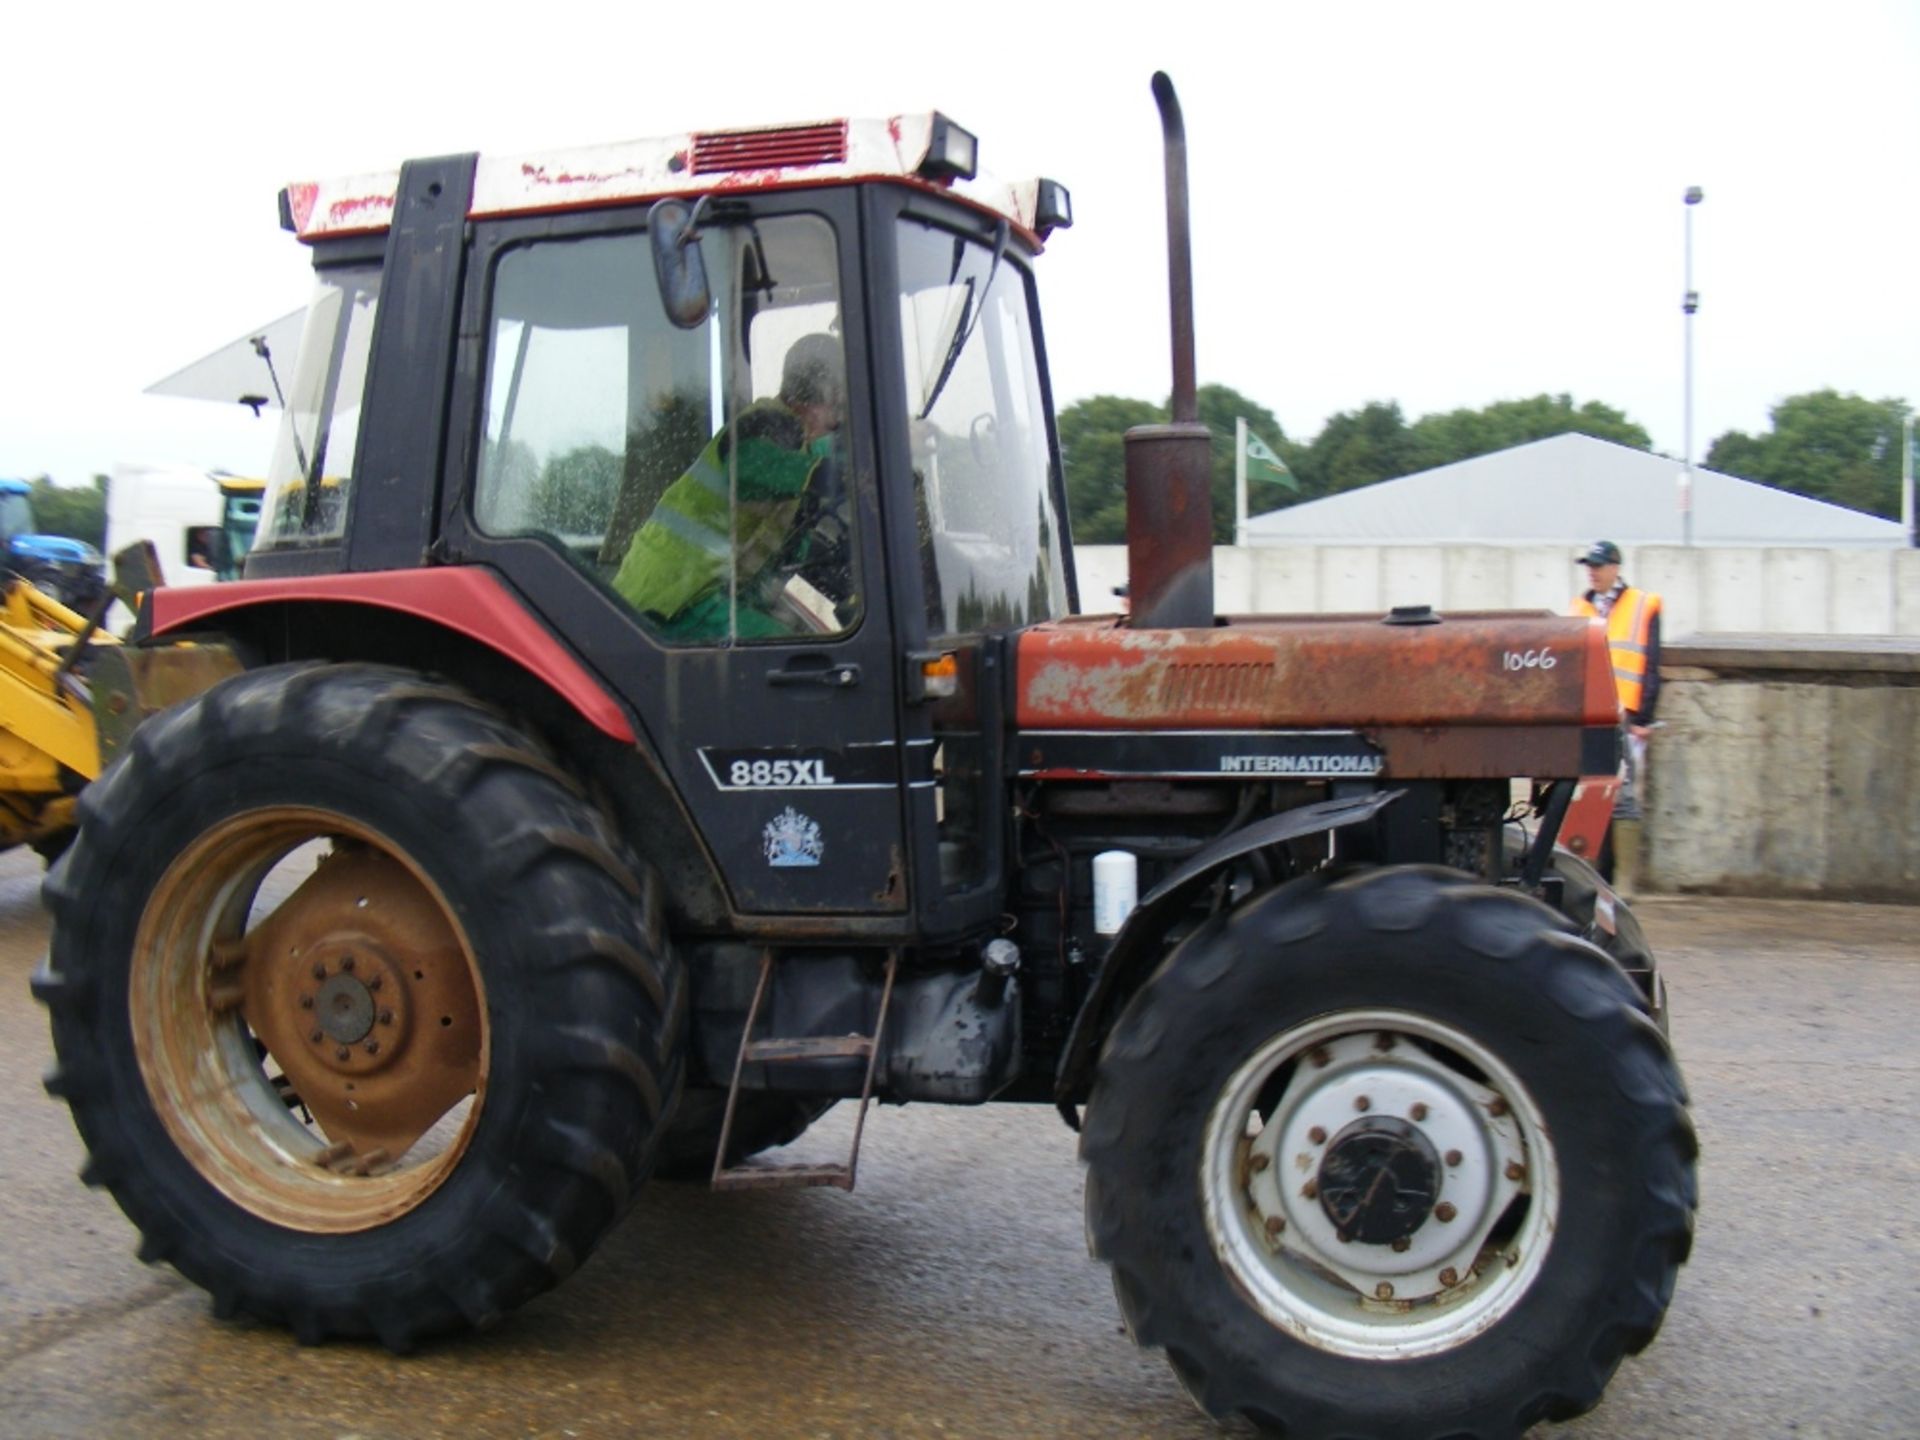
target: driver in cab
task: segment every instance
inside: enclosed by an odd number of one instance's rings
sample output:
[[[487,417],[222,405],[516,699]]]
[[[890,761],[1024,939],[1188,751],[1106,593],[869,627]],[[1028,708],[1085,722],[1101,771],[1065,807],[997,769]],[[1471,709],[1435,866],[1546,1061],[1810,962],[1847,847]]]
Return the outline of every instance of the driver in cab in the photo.
[[[798,340],[786,354],[778,396],[756,400],[715,436],[682,475],[670,485],[634,538],[613,579],[613,588],[672,640],[758,639],[841,628],[840,612],[849,598],[846,505],[834,441],[845,416],[846,386],[842,346],[836,336],[814,333]],[[737,605],[731,627],[728,613],[737,588]]]

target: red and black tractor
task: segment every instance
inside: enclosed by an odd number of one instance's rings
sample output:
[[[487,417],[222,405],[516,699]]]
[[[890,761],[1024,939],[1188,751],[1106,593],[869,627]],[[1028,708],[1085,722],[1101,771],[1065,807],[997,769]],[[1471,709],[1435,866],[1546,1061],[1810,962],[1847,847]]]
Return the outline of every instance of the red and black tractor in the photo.
[[[256,543],[236,584],[150,593],[136,633],[156,657],[181,638],[229,646],[244,670],[147,720],[81,801],[79,834],[45,881],[54,938],[34,990],[50,1011],[57,1062],[48,1077],[151,1261],[167,1261],[233,1313],[398,1348],[495,1321],[581,1264],[652,1175],[696,1175],[716,1187],[853,1183],[853,1165],[755,1163],[837,1101],[1049,1104],[1080,1132],[1089,1237],[1138,1342],[1164,1348],[1201,1406],[1294,1435],[1504,1435],[1593,1406],[1619,1361],[1657,1332],[1693,1230],[1695,1149],[1653,960],[1628,909],[1556,838],[1577,781],[1616,769],[1618,711],[1603,634],[1585,621],[1525,614],[1216,615],[1210,574],[1207,431],[1196,422],[1180,111],[1163,78],[1175,310],[1173,422],[1128,436],[1130,615],[1080,614],[1033,264],[1070,212],[1062,186],[981,179],[974,136],[939,114],[725,132],[511,159],[460,154],[280,197],[316,274]]]

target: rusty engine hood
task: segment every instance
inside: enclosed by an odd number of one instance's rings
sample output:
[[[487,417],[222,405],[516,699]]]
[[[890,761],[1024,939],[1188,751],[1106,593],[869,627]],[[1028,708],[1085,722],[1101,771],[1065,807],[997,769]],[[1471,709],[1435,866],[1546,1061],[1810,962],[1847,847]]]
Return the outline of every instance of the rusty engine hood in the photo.
[[[1017,637],[1016,714],[1026,773],[1062,773],[1047,762],[1047,736],[1099,732],[1357,732],[1383,755],[1385,776],[1541,776],[1585,773],[1619,717],[1604,631],[1593,621],[1537,612],[1452,613],[1431,623],[1390,623],[1378,615],[1229,617],[1210,629],[1148,630],[1130,628],[1121,616],[1079,617],[1034,627]]]

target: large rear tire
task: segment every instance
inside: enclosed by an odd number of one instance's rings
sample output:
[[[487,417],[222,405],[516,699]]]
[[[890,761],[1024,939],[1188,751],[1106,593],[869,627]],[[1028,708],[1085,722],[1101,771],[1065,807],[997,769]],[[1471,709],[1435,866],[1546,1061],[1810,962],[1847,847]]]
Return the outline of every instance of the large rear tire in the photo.
[[[288,1324],[302,1340],[371,1335],[400,1350],[430,1336],[489,1324],[574,1270],[629,1205],[678,1096],[684,1066],[685,984],[659,938],[656,891],[576,785],[510,724],[460,692],[405,672],[361,665],[272,667],[234,678],[141,728],[128,755],[83,795],[79,834],[44,884],[54,923],[50,956],[34,987],[50,1009],[57,1061],[47,1088],[67,1101],[89,1153],[84,1179],[108,1187],[141,1234],[141,1258],[167,1262],[212,1294],[216,1311]]]
[[[1656,1334],[1692,1237],[1695,1144],[1678,1071],[1634,984],[1548,907],[1443,870],[1407,867],[1291,883],[1203,926],[1183,943],[1131,1001],[1104,1049],[1084,1127],[1089,1244],[1110,1266],[1127,1325],[1141,1344],[1161,1347],[1201,1407],[1294,1437],[1503,1437],[1592,1407],[1620,1360]]]
[[[1665,1032],[1670,1030],[1665,991],[1656,960],[1642,926],[1628,901],[1618,895],[1592,864],[1563,848],[1553,850],[1549,868],[1562,879],[1558,909],[1572,921],[1580,935],[1601,948],[1618,963],[1640,989],[1650,1013]],[[1518,877],[1524,865],[1529,837],[1509,831],[1505,840],[1508,875]]]

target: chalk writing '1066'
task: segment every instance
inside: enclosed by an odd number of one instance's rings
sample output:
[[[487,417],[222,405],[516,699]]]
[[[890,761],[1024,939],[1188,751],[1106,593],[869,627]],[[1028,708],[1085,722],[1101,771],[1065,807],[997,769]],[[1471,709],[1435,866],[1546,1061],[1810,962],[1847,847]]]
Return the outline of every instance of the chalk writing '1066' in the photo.
[[[1503,651],[1502,663],[1504,670],[1514,672],[1530,669],[1552,669],[1559,663],[1549,647],[1543,647],[1537,650],[1513,651]]]

